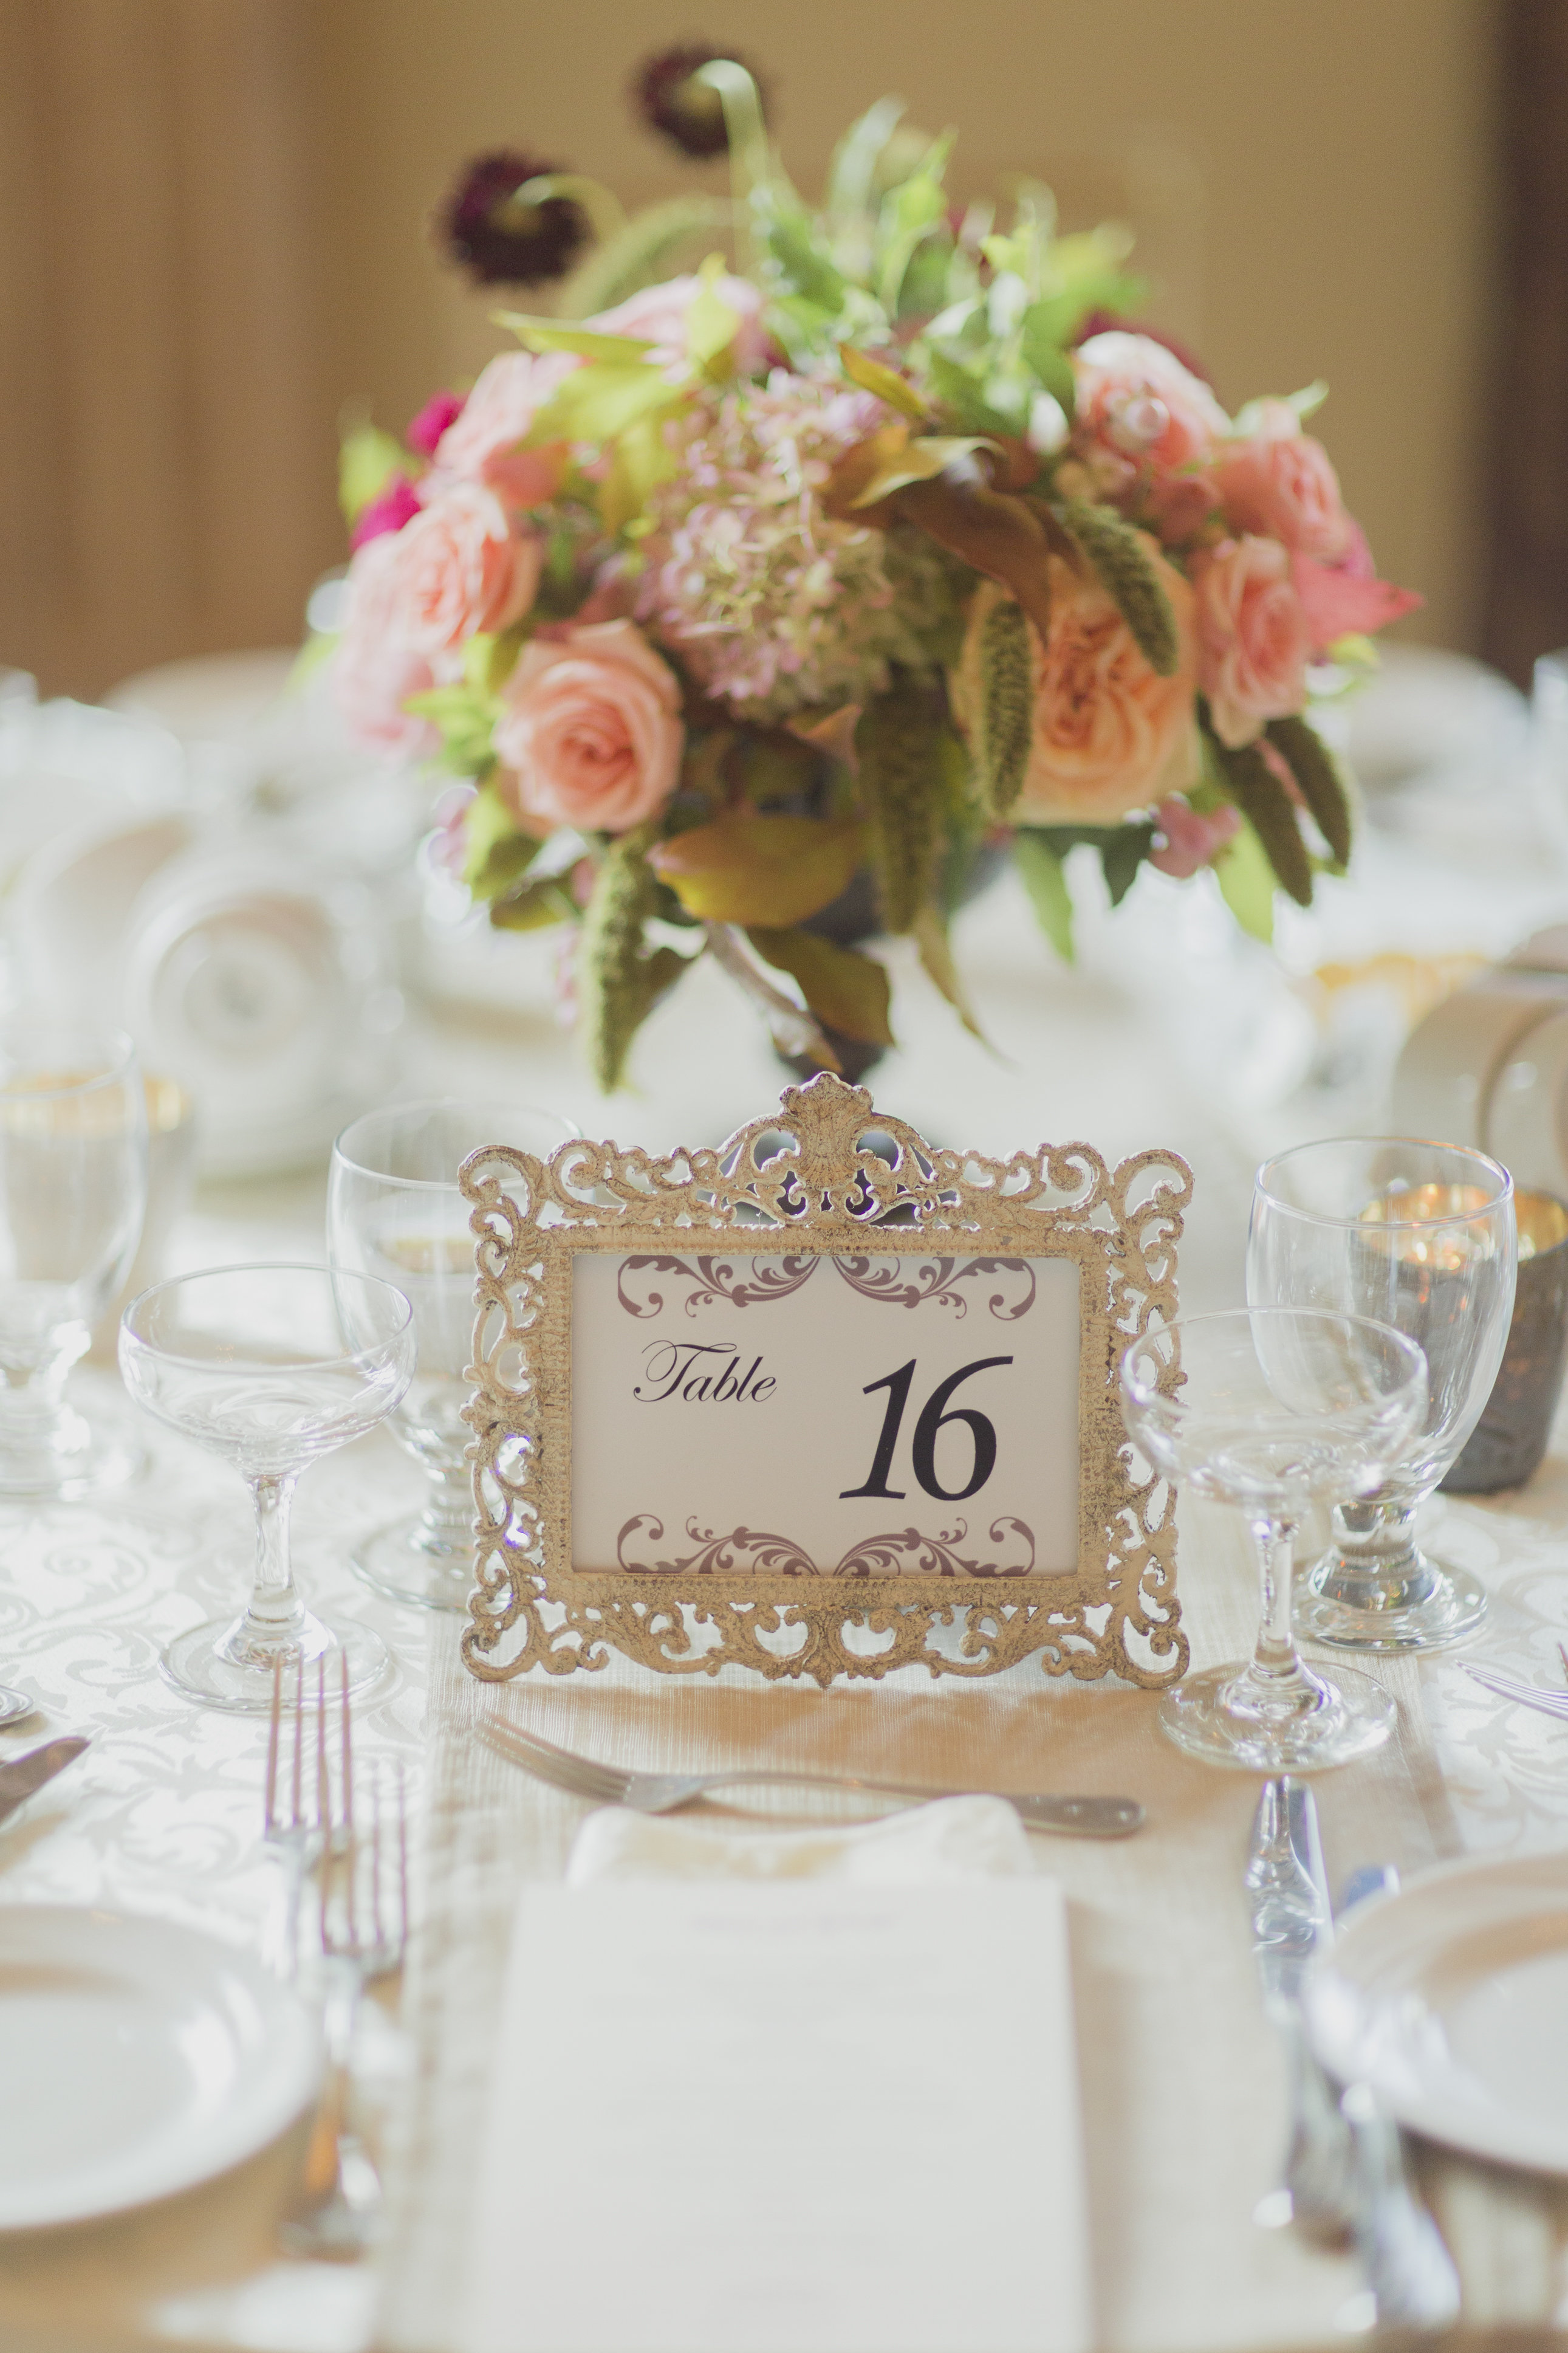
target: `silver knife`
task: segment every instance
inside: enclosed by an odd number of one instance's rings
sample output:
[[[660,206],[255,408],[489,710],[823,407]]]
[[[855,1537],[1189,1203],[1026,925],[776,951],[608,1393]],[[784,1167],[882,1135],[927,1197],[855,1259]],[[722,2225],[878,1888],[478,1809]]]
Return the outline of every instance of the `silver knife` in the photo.
[[[36,1749],[0,1764],[0,1821],[4,1821],[32,1795],[85,1751],[90,1744],[86,1737],[71,1736],[56,1738]]]
[[[1301,2001],[1303,1982],[1312,1959],[1332,1941],[1332,1918],[1316,1811],[1310,1786],[1297,1776],[1279,1776],[1264,1782],[1251,1835],[1245,1883],[1251,1898],[1253,1948],[1268,2015],[1285,2046],[1290,2080],[1290,2134],[1280,2188],[1259,2203],[1256,2219],[1271,2226],[1292,2221],[1319,2236],[1340,2242],[1354,2229],[1356,2210],[1352,2139],[1335,2093],[1310,2048]]]

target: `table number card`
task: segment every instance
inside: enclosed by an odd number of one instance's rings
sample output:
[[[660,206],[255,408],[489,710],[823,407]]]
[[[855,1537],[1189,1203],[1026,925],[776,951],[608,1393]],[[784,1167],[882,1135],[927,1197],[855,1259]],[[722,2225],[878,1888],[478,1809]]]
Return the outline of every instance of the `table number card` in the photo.
[[[1047,1672],[1163,1683],[1184,1669],[1169,1495],[1136,1480],[1116,1400],[1116,1360],[1141,1330],[1175,1315],[1175,1248],[1192,1177],[1173,1155],[1151,1150],[1115,1167],[1080,1143],[994,1158],[934,1147],[836,1077],[821,1075],[717,1149],[657,1155],[576,1140],[544,1163],[504,1147],[473,1155],[461,1174],[479,1241],[475,1488],[479,1517],[479,1577],[464,1656],[480,1678],[603,1665],[612,1647],[664,1672],[710,1672],[736,1661],[771,1676],[876,1676],[916,1662],[937,1672],[985,1673],[1037,1652]]]

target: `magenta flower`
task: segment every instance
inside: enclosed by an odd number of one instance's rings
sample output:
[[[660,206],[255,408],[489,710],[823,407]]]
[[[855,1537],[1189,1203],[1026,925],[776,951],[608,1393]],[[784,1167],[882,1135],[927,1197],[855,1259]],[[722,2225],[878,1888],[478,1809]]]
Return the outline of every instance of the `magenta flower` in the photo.
[[[394,472],[382,491],[363,508],[352,530],[351,545],[355,551],[374,538],[398,532],[421,511],[421,503],[412,482],[402,471]]]
[[[432,396],[411,421],[404,438],[408,448],[426,458],[432,457],[443,435],[461,414],[466,404],[466,396],[442,390]]]

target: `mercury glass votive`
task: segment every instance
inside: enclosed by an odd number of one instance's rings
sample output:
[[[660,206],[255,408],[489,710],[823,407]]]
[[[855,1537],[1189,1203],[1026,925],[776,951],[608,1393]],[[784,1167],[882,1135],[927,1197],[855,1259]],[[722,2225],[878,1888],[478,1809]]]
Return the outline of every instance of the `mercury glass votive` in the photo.
[[[1521,1191],[1515,1195],[1519,1261],[1514,1308],[1501,1366],[1481,1419],[1440,1486],[1445,1493],[1487,1493],[1524,1483],[1542,1460],[1562,1387],[1568,1347],[1568,1205],[1543,1191]]]

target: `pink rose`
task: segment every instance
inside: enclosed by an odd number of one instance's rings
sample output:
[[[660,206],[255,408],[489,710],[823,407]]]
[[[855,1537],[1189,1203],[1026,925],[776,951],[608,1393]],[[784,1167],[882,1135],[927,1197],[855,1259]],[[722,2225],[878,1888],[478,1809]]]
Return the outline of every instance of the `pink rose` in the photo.
[[[415,757],[432,753],[439,747],[439,733],[428,720],[410,713],[404,708],[407,697],[429,690],[436,682],[428,658],[409,643],[404,632],[395,575],[397,535],[381,535],[366,543],[355,554],[349,568],[345,623],[331,664],[333,696],[353,733],[363,741]]]
[[[1302,432],[1296,412],[1287,401],[1260,402],[1258,428],[1247,438],[1230,443],[1216,458],[1213,473],[1231,531],[1279,539],[1292,552],[1331,564],[1345,555],[1350,529],[1334,469],[1322,444]]]
[[[498,497],[475,482],[458,482],[449,486],[400,532],[374,545],[386,544],[403,639],[426,658],[458,650],[475,633],[502,631],[531,606],[542,563],[542,544],[534,534],[515,530]]]
[[[1240,811],[1227,803],[1204,815],[1178,797],[1162,800],[1153,816],[1163,841],[1150,853],[1149,863],[1177,880],[1190,879],[1237,835],[1241,822]]]
[[[688,359],[688,313],[705,283],[699,276],[688,275],[639,290],[620,304],[583,322],[595,332],[646,340],[655,347],[653,356],[667,366]],[[773,347],[762,323],[763,297],[759,290],[745,280],[723,274],[712,281],[712,290],[738,318],[733,348],[734,365],[740,373],[751,373],[766,364]]]
[[[557,491],[567,452],[564,441],[529,450],[521,447],[540,411],[564,379],[582,364],[574,354],[518,352],[500,355],[482,370],[459,414],[440,437],[433,456],[437,475],[443,483],[453,478],[485,484],[516,509],[546,503]]]
[[[1311,648],[1308,618],[1291,579],[1289,553],[1275,539],[1247,536],[1225,542],[1193,559],[1193,577],[1197,597],[1201,688],[1209,700],[1215,731],[1224,744],[1237,748],[1256,739],[1268,719],[1298,713],[1306,700],[1306,665]]]
[[[399,531],[421,511],[421,501],[412,482],[399,470],[392,475],[386,486],[361,510],[351,533],[351,547],[356,550],[375,537]]]
[[[1347,548],[1340,562],[1331,567],[1300,554],[1292,557],[1291,578],[1306,613],[1313,652],[1324,651],[1344,634],[1370,634],[1422,606],[1424,598],[1380,579],[1363,533],[1354,520],[1347,517]]]
[[[1073,354],[1078,438],[1105,444],[1123,457],[1165,472],[1203,460],[1228,431],[1229,420],[1210,389],[1162,344],[1146,336],[1116,330],[1090,337]]]
[[[1050,560],[1051,614],[1046,645],[1030,629],[1035,671],[1034,741],[1016,816],[1028,824],[1110,823],[1188,787],[1196,778],[1197,753],[1194,712],[1195,654],[1192,591],[1184,579],[1159,558],[1156,565],[1178,626],[1181,656],[1174,675],[1162,679],[1141,653],[1114,603],[1098,582],[1055,556]],[[1003,592],[984,583],[973,602],[957,684],[959,712],[971,727],[979,704],[980,639],[984,618]]]
[[[621,619],[573,628],[563,638],[527,645],[502,691],[503,709],[492,738],[505,774],[497,782],[522,823],[539,819],[587,831],[625,832],[661,808],[676,786],[685,744],[679,681],[632,621]]]

